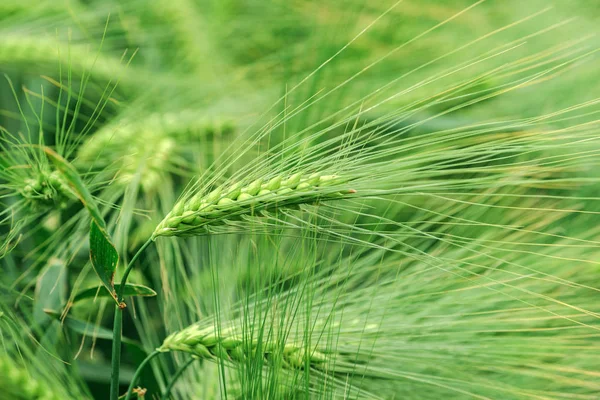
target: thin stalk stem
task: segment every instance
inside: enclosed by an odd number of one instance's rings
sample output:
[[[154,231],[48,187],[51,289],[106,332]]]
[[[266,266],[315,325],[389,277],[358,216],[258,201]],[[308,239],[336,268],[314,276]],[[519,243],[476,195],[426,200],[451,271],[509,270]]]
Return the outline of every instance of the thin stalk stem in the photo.
[[[135,262],[144,250],[153,241],[149,238],[136,253],[128,264],[122,279],[117,295],[118,305],[116,305],[113,326],[113,333],[111,367],[111,377],[110,400],[118,400],[119,394],[119,380],[121,349],[122,327],[124,303],[123,302],[123,295],[128,276],[132,269]]]
[[[146,248],[152,243],[152,239],[148,239],[137,252],[133,257],[129,263],[126,269],[122,278],[118,293],[118,301],[121,302],[123,301],[124,288],[126,284],[128,276],[133,268],[135,262]]]
[[[124,400],[129,400],[133,390],[134,386],[139,378],[144,367],[156,356],[161,353],[159,351],[155,350],[146,357],[138,367],[134,374],[134,375],[131,381],[127,392]]]
[[[161,396],[160,400],[168,400],[171,391],[174,385],[179,378],[183,373],[196,359],[194,356],[181,366],[179,368],[173,376],[167,387]]]
[[[120,363],[121,349],[122,327],[122,309],[117,305],[115,309],[113,328],[112,356],[111,357],[111,376],[110,399],[113,400],[117,400],[119,396],[119,375]]]

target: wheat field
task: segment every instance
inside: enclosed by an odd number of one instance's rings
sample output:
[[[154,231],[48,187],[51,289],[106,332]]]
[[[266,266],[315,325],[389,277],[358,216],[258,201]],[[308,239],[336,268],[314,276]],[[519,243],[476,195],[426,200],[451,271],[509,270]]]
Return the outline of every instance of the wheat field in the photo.
[[[1,0],[0,17],[0,400],[109,399],[391,399],[600,400],[600,195],[600,4],[591,0],[263,0]]]

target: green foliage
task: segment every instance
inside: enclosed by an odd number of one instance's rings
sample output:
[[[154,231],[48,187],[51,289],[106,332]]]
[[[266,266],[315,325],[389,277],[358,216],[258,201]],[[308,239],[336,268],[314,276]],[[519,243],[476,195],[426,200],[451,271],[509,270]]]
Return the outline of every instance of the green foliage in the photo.
[[[150,288],[142,285],[134,284],[127,284],[123,290],[123,296],[138,296],[149,297],[156,296],[156,292]],[[73,302],[89,298],[94,298],[108,296],[112,296],[104,286],[98,286],[83,290],[75,295]],[[114,284],[115,291],[120,292],[120,284]]]

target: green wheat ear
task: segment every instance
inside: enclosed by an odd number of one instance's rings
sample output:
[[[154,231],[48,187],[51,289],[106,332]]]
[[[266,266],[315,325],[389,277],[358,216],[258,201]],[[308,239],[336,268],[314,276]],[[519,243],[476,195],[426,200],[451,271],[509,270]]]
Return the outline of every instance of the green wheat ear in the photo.
[[[113,171],[114,167],[119,172],[114,182],[119,185],[128,185],[138,174],[140,177],[140,185],[145,192],[155,192],[164,183],[166,172],[176,170],[180,162],[195,145],[219,135],[231,135],[234,130],[233,125],[228,122],[213,121],[200,117],[200,111],[185,110],[178,112],[144,114],[135,119],[130,118],[118,124],[114,123],[102,128],[84,141],[78,150],[77,165],[83,169],[93,168],[96,170]]]
[[[21,195],[30,209],[36,211],[40,211],[56,207],[61,208],[65,208],[70,200],[76,199],[76,197],[72,192],[62,175],[58,171],[44,170],[39,170],[32,176],[23,180],[23,186],[18,190]]]
[[[247,184],[240,182],[232,184],[219,186],[211,192],[206,194],[201,192],[177,203],[172,210],[162,221],[155,230],[152,236],[153,239],[160,236],[192,236],[208,233],[208,228],[225,224],[229,221],[237,219],[257,213],[273,212],[282,209],[307,204],[317,204],[319,201],[341,199],[354,194],[356,190],[340,187],[349,180],[336,175],[326,175],[318,172],[308,175],[298,173],[287,176],[276,176],[268,180],[260,178]]]
[[[90,52],[86,46],[69,43],[43,36],[39,36],[16,34],[5,34],[0,37],[0,65],[15,68],[37,69],[42,73],[50,75],[62,70],[67,71],[78,77],[88,76],[99,82],[114,82],[115,77],[119,77],[120,85],[131,90],[137,90],[144,81],[144,77],[148,74],[138,70],[133,72],[128,65],[119,59],[103,54],[97,54]]]
[[[258,356],[264,358],[266,364],[273,363],[272,354],[280,354],[282,366],[288,369],[304,369],[307,365],[311,368],[323,369],[329,364],[331,356],[318,350],[306,351],[305,346],[288,343],[280,344],[273,341],[260,342],[256,340],[248,342],[232,333],[233,329],[224,329],[216,334],[214,327],[203,328],[193,325],[183,330],[170,335],[157,350],[161,352],[180,351],[192,354],[202,359],[231,362],[240,362]]]
[[[78,162],[87,164],[98,162],[99,153],[103,152],[100,160],[109,157],[108,163],[112,162],[112,151],[118,153],[124,149],[132,153],[131,147],[136,148],[142,146],[147,146],[157,140],[170,138],[171,140],[191,142],[205,138],[215,134],[230,135],[234,130],[234,124],[228,121],[219,122],[200,117],[202,111],[196,110],[183,110],[178,112],[154,113],[135,116],[119,123],[109,124],[96,132],[83,142],[78,151]]]

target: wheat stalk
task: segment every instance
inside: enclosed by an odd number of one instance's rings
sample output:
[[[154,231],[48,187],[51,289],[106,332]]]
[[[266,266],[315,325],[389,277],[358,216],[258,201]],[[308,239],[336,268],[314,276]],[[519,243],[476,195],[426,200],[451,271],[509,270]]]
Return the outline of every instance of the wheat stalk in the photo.
[[[307,174],[298,173],[284,177],[280,175],[267,180],[260,178],[246,184],[239,182],[232,184],[219,186],[207,195],[202,191],[177,203],[171,211],[158,226],[152,235],[153,239],[159,236],[191,236],[206,233],[208,227],[225,224],[229,220],[239,219],[257,212],[265,213],[283,208],[288,208],[305,204],[315,204],[322,200],[340,199],[357,192],[352,189],[338,187],[348,180],[336,175],[327,175],[319,173]]]

